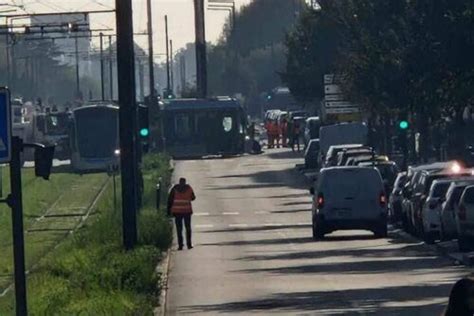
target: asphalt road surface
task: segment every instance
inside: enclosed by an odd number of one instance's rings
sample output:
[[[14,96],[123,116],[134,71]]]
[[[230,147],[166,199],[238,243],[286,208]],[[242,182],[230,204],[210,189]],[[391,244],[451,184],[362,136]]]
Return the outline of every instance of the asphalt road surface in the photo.
[[[311,238],[311,200],[303,177],[295,171],[295,164],[302,162],[301,158],[285,150],[272,150],[260,156],[248,156],[226,159],[180,161],[176,163],[175,177],[186,176],[198,196],[194,206],[193,228],[195,249],[172,252],[166,306],[167,315],[186,314],[212,315],[217,314],[251,314],[362,315],[440,315],[446,304],[452,284],[459,278],[469,273],[467,268],[454,265],[452,261],[431,250],[422,243],[408,240],[391,233],[388,239],[374,239],[372,233],[363,231],[334,232],[323,241],[314,242]]]

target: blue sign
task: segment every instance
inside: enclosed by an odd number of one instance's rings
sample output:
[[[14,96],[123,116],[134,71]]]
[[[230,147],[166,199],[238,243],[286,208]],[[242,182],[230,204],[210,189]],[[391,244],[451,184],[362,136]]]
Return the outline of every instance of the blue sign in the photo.
[[[11,158],[11,126],[12,122],[11,119],[11,115],[10,94],[8,88],[0,88],[0,163],[6,163],[10,162]]]

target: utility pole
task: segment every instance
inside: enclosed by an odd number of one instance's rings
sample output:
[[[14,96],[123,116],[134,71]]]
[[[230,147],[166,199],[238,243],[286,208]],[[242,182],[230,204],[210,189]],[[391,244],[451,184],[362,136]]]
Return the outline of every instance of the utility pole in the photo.
[[[75,53],[76,71],[76,97],[79,98],[81,97],[80,83],[79,68],[79,54],[78,43],[78,39],[79,38],[75,37]]]
[[[109,81],[110,99],[112,102],[113,98],[113,87],[114,83],[113,76],[113,64],[112,45],[112,36],[110,35],[108,36],[109,50]]]
[[[171,89],[174,93],[174,68],[173,51],[173,42],[174,41],[170,40],[170,73]]]
[[[21,171],[21,163],[20,154],[22,150],[23,144],[22,140],[18,137],[13,137],[11,141],[12,143],[12,159],[10,163],[10,178],[11,194],[8,200],[12,213],[14,263],[15,290],[16,306],[16,315],[21,316],[27,316],[27,297],[26,286],[25,263],[24,240],[23,215],[22,196]]]
[[[167,94],[169,94],[171,90],[170,73],[169,53],[169,45],[168,26],[168,18],[166,14],[165,16],[165,30],[166,50],[166,60],[167,80]]]
[[[139,71],[138,70],[139,82],[139,93],[140,91],[139,99],[140,101],[144,100],[144,66],[142,62],[143,61],[138,61]]]
[[[100,70],[101,88],[101,100],[104,101],[105,99],[104,77],[104,67],[103,48],[103,34],[102,32],[99,34],[100,38]]]
[[[147,24],[148,40],[148,52],[149,74],[149,82],[150,88],[149,86],[150,91],[149,94],[151,98],[152,102],[154,102],[156,96],[155,93],[155,89],[154,66],[154,59],[153,38],[152,15],[152,11],[151,0],[147,0],[147,20],[148,26]]]
[[[180,56],[180,71],[181,87],[181,91],[184,91],[186,88],[186,59],[184,55],[184,54]]]
[[[136,172],[137,168],[136,145],[136,113],[136,88],[135,84],[133,27],[132,6],[131,0],[116,0],[117,55],[119,111],[121,175],[122,191],[122,210],[123,242],[125,249],[130,250],[135,247],[137,240],[137,220],[136,216],[137,212],[137,177]]]
[[[207,98],[207,54],[205,32],[204,2],[204,0],[194,0],[195,12],[195,41],[197,80],[197,86],[198,96],[201,98]]]

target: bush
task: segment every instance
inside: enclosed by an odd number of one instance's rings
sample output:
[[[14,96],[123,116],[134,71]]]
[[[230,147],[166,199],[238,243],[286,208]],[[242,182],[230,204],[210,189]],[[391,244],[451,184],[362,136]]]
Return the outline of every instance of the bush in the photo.
[[[97,216],[91,218],[73,237],[66,241],[48,257],[44,259],[40,266],[28,282],[30,295],[30,311],[32,315],[80,314],[91,315],[152,315],[160,289],[160,276],[156,271],[156,265],[161,258],[162,251],[168,249],[172,241],[170,223],[162,210],[158,212],[150,207],[152,199],[154,204],[154,183],[160,176],[167,184],[171,175],[168,158],[160,155],[152,155],[145,158],[144,168],[145,188],[144,197],[148,201],[138,216],[139,245],[132,251],[122,250],[121,213],[113,211],[113,197],[111,187],[105,192],[97,206]]]

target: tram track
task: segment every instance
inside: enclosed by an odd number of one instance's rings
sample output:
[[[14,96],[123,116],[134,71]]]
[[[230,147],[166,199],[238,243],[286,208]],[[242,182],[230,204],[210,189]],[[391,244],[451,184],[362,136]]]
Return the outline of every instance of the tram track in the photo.
[[[107,177],[100,185],[98,189],[93,196],[88,205],[84,208],[84,212],[81,213],[77,213],[77,208],[71,208],[75,213],[55,214],[51,214],[64,196],[68,192],[65,192],[59,196],[57,200],[47,209],[45,213],[34,221],[35,224],[49,218],[63,218],[65,217],[78,218],[75,224],[71,227],[52,229],[38,229],[30,228],[24,232],[26,235],[40,233],[57,233],[59,235],[53,244],[49,247],[31,264],[26,273],[28,275],[37,268],[42,259],[47,256],[56,249],[71,235],[81,228],[93,213],[96,208],[98,202],[105,192],[111,179]],[[0,298],[5,297],[12,289],[15,283],[11,282],[2,289],[0,287]],[[0,278],[8,278],[8,275],[3,274]],[[9,275],[9,278],[12,279],[13,275]]]

